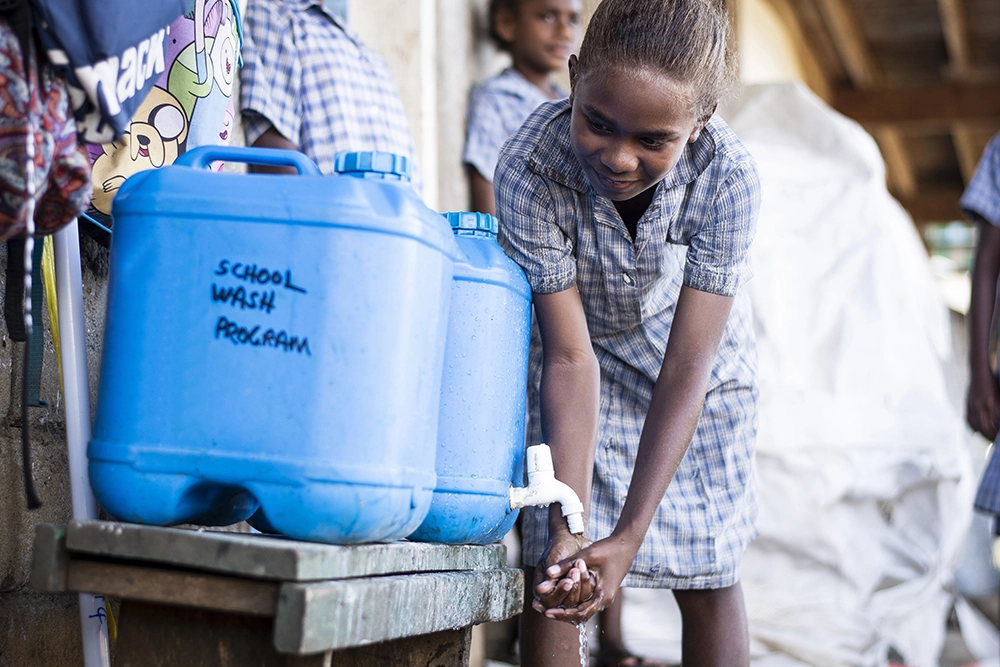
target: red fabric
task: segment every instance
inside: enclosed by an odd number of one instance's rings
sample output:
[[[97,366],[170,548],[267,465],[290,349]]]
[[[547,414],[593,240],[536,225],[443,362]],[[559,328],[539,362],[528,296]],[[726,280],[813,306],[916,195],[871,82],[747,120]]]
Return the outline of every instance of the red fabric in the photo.
[[[34,143],[35,221],[35,235],[51,234],[66,225],[86,208],[91,194],[89,157],[77,141],[75,125],[70,112],[67,88],[47,64],[39,69],[32,58],[27,76],[18,39],[6,23],[0,21],[0,241],[25,232],[28,195],[27,167],[29,142]]]

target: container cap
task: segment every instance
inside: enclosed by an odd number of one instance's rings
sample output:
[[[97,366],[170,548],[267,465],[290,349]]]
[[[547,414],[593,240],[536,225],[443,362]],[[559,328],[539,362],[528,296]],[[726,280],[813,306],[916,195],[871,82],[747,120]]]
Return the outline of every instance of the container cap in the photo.
[[[374,151],[364,151],[360,152],[343,152],[336,155],[334,167],[336,173],[365,178],[381,178],[387,180],[411,180],[411,171],[410,160],[405,156],[388,152]]]
[[[498,223],[496,218],[489,214],[474,212],[450,212],[443,215],[451,225],[453,232],[459,235],[489,236],[494,237],[498,234]]]

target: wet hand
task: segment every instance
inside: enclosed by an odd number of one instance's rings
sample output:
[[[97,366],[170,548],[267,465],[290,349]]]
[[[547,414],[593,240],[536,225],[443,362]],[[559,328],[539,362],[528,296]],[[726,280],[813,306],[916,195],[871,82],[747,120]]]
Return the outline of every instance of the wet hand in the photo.
[[[574,568],[581,570],[585,566],[592,591],[590,595],[577,595],[578,600],[576,604],[565,604],[574,600],[571,595],[565,596],[563,605],[544,606],[544,610],[539,610],[551,619],[577,623],[586,621],[613,601],[627,572],[635,556],[635,552],[622,546],[618,541],[609,538],[592,544],[570,558],[551,566],[546,570],[546,574],[565,573],[561,580],[570,575]],[[580,592],[585,587],[581,583]]]
[[[574,555],[587,545],[588,541],[581,535],[574,535],[564,532],[553,536],[546,551],[535,569],[533,584],[534,599],[532,606],[540,611],[552,607],[557,607],[565,604],[576,605],[581,599],[581,587],[587,587],[584,597],[589,596],[593,587],[588,584],[590,577],[586,569],[574,568],[570,561]],[[561,567],[550,576],[547,571],[562,562],[567,562],[566,568]]]

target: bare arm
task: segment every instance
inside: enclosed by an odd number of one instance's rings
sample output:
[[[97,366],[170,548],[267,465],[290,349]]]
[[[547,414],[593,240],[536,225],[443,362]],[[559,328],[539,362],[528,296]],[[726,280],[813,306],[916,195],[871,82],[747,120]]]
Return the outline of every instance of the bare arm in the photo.
[[[495,199],[493,183],[485,178],[475,167],[468,165],[467,170],[469,176],[472,210],[483,213],[487,213],[491,215],[495,215]]]
[[[588,513],[597,430],[599,398],[599,366],[591,343],[581,300],[578,290],[574,287],[557,293],[534,295],[534,305],[542,340],[543,358],[541,388],[541,415],[544,438],[552,451],[554,467],[558,478],[572,487],[584,504],[585,520]],[[559,507],[550,507],[550,534],[569,533]]]
[[[298,151],[299,148],[271,126],[253,142],[254,147],[287,149]],[[251,164],[248,169],[254,173],[264,173],[297,174],[296,167],[284,166],[256,165]]]
[[[599,589],[593,599],[576,607],[548,609],[545,614],[552,618],[573,621],[585,620],[613,600],[636,555],[657,508],[692,439],[702,409],[712,367],[734,299],[682,287],[659,377],[654,387],[650,406],[644,423],[628,495],[615,529],[608,538],[595,543],[578,554],[599,577]],[[565,560],[560,564],[561,576],[570,569],[570,562]]]
[[[1000,274],[1000,229],[984,220],[977,220],[977,228],[979,234],[972,277],[972,290],[969,310],[967,316],[970,374],[967,402],[967,421],[972,428],[991,440],[995,439],[1000,425],[1000,389],[990,361],[990,334],[997,294],[997,281]]]

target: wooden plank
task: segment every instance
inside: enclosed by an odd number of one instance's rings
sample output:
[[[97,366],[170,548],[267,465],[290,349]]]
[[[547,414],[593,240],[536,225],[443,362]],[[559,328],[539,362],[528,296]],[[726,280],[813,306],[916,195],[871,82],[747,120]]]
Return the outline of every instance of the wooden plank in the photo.
[[[273,536],[199,531],[102,521],[71,522],[67,527],[66,547],[71,552],[95,556],[119,558],[270,580],[287,581],[311,581],[410,572],[487,570],[506,567],[506,548],[501,544],[482,546],[401,542],[358,545],[332,545],[296,541]]]
[[[472,627],[467,627],[455,630],[449,630],[344,650],[334,651],[329,654],[331,659],[330,667],[464,667],[470,664]]]
[[[176,605],[259,616],[273,616],[276,608],[280,584],[270,582],[136,565],[126,565],[71,557],[68,568],[67,587],[70,591],[99,593],[125,599],[168,605]]]
[[[866,125],[885,124],[906,124],[947,127],[956,122],[972,122],[995,123],[1000,117],[1000,84],[948,83],[900,88],[879,88],[863,91],[842,89],[835,92],[833,106],[843,114]]]
[[[283,584],[274,621],[274,644],[279,652],[302,654],[366,644],[435,632],[509,618],[520,612],[523,604],[523,575],[520,569],[504,568],[490,571],[416,574],[341,581]]]
[[[271,642],[273,628],[271,619],[205,610],[152,604],[125,599],[121,604],[118,616],[119,631],[114,653],[115,667],[286,667],[331,667],[330,653],[298,656],[277,653]]]
[[[66,536],[65,527],[46,524],[39,524],[36,529],[33,545],[32,566],[29,578],[29,585],[36,590],[47,592],[65,592],[67,588],[67,574],[69,560],[65,546]]]

